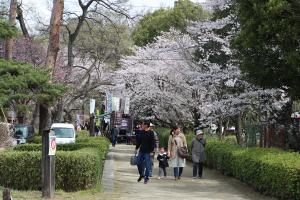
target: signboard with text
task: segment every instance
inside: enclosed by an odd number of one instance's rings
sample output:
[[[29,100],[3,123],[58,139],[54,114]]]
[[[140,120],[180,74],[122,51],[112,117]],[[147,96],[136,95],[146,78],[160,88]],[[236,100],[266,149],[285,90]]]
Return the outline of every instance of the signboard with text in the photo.
[[[55,136],[53,131],[50,131],[49,136],[49,150],[48,154],[49,156],[54,155],[55,155],[56,151],[56,136]]]

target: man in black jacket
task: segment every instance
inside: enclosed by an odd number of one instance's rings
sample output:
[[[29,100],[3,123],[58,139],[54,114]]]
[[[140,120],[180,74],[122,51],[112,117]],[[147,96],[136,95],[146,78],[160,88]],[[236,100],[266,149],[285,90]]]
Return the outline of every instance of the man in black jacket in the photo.
[[[140,177],[139,175],[138,182],[140,182],[144,177],[144,183],[147,184],[149,179],[149,174],[151,166],[151,162],[150,155],[154,150],[155,142],[154,133],[150,129],[150,122],[148,121],[144,121],[142,125],[143,131],[142,131],[138,140],[136,143],[136,147],[135,151],[137,152],[139,149],[139,152],[137,160],[137,165],[139,173]],[[144,166],[146,169],[145,174],[144,171]]]

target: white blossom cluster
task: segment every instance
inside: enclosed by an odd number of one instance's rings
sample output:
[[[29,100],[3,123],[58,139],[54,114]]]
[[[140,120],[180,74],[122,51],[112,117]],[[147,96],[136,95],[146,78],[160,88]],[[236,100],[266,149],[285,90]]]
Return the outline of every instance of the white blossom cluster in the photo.
[[[189,123],[197,120],[203,124],[218,123],[218,121],[238,114],[250,112],[266,119],[263,120],[273,120],[277,118],[276,114],[289,100],[285,95],[284,91],[277,89],[270,89],[264,90],[255,86],[245,81],[236,61],[232,57],[233,53],[230,47],[230,41],[234,36],[235,30],[234,26],[223,35],[217,34],[215,30],[219,30],[233,23],[232,16],[228,17],[214,21],[194,22],[187,28],[188,34],[181,33],[173,29],[156,38],[156,41],[144,47],[136,47],[134,55],[125,57],[121,60],[122,68],[115,74],[114,79],[115,83],[119,86],[118,90],[126,91],[127,95],[131,96],[131,110],[134,115],[140,117],[152,116],[166,123]],[[219,57],[225,57],[220,63],[212,61],[212,57]],[[210,43],[211,45],[219,48],[208,48]]]

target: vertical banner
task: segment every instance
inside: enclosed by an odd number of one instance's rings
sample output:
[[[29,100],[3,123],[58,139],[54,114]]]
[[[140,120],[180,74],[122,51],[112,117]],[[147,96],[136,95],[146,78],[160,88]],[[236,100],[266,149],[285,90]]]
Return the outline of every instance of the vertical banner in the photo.
[[[112,94],[109,92],[107,92],[106,95],[106,111],[104,112],[108,113],[111,113],[112,111]]]
[[[112,111],[114,111],[119,112],[120,110],[120,98],[116,97],[112,97]]]
[[[80,116],[79,114],[76,114],[76,129],[78,126],[79,128],[81,123]]]
[[[94,114],[95,112],[95,99],[90,99],[90,114]]]
[[[125,103],[124,114],[129,114],[130,102],[130,98],[128,97],[125,98]]]

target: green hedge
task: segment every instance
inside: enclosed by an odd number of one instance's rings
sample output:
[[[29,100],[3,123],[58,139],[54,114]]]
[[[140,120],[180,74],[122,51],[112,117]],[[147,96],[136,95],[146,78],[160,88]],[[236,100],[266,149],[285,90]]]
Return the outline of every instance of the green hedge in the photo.
[[[100,151],[100,157],[98,149],[93,148],[86,148],[81,150],[73,151],[58,151],[55,162],[56,162],[56,189],[62,189],[65,191],[75,191],[94,187],[97,184],[101,177],[102,161],[103,156],[102,156]]]
[[[19,189],[29,190],[36,189],[41,189],[41,153],[37,152],[28,152],[8,151],[6,152],[0,152],[0,185],[12,188]]]
[[[73,144],[57,145],[57,152],[55,156],[56,168],[56,188],[65,190],[66,191],[75,191],[94,187],[101,178],[105,155],[108,151],[109,141],[104,138],[84,138]],[[0,152],[0,185],[7,186],[16,189],[29,190],[27,189],[34,190],[41,189],[41,144],[26,144],[17,146],[11,151]]]
[[[232,144],[232,138],[228,141],[223,142],[216,139],[207,139],[206,151],[207,159],[206,164],[207,166],[218,170],[227,175],[233,176],[250,185],[260,192],[272,196],[282,199],[299,199],[300,195],[300,153],[286,152],[282,150],[273,148],[265,149],[267,148],[243,148],[236,145]],[[167,147],[167,142],[168,135],[167,131],[161,131],[160,138],[161,146]],[[195,136],[193,134],[187,134],[186,136],[189,147],[190,150],[191,139]]]
[[[243,148],[226,143],[214,140],[210,140],[207,145],[206,149],[207,159],[207,166],[215,168],[228,175],[231,175],[252,186],[257,190],[265,194],[277,197],[281,199],[299,199],[300,195],[300,156],[298,153],[286,152],[273,148],[268,149],[260,148]]]

